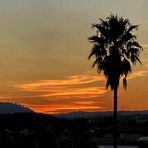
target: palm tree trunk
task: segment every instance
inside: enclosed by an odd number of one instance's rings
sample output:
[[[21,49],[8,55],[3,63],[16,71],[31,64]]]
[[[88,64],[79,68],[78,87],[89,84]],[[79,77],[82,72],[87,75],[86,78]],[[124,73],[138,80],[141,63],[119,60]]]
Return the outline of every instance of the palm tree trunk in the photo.
[[[117,133],[117,89],[115,89],[114,92],[114,105],[113,118],[113,148],[117,148],[117,140],[118,136]]]

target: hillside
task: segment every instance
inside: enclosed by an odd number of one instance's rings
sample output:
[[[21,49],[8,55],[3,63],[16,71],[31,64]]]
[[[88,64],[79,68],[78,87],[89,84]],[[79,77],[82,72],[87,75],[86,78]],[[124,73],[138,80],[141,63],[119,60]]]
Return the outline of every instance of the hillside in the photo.
[[[85,112],[80,111],[76,112],[72,112],[63,114],[54,114],[53,116],[60,118],[72,119],[77,118],[86,118],[90,119],[93,118],[108,117],[112,116],[113,112],[112,114],[112,111],[102,112]],[[118,111],[118,115],[119,117],[122,116],[133,116],[134,114],[135,118],[137,116],[141,117],[139,116],[144,116],[148,115],[148,110],[143,110],[145,111]]]
[[[6,102],[0,102],[0,114],[8,114],[19,113],[23,113],[34,112],[32,110],[28,108],[16,103]]]

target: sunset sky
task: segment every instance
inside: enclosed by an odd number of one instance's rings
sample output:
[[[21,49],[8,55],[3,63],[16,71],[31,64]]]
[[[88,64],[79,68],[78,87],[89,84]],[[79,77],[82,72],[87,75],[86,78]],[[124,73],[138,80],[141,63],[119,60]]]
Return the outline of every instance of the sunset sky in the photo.
[[[112,12],[130,20],[132,24],[139,24],[139,29],[136,33],[137,39],[144,49],[141,55],[142,65],[138,64],[133,67],[133,73],[128,78],[128,87],[126,91],[123,89],[121,83],[119,90],[119,110],[144,110],[148,109],[148,26],[148,0],[66,0],[0,0],[0,65],[1,69],[0,74],[0,101],[13,102],[19,103],[28,107],[35,111],[45,113],[56,113],[76,111],[105,111],[112,110],[113,95],[109,88],[107,91],[105,88],[105,79],[103,75],[98,75],[95,69],[91,68],[92,61],[87,60],[92,45],[88,42],[87,38],[95,33],[95,30],[91,29],[91,24],[99,22],[97,18],[107,18]]]

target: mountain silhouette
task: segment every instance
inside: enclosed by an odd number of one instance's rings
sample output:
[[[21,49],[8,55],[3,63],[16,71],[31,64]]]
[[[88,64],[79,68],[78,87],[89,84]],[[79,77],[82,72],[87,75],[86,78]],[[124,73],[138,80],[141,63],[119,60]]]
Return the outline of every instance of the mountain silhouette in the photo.
[[[25,113],[34,112],[32,110],[28,108],[16,103],[6,102],[0,102],[0,114],[6,114],[21,113]]]
[[[88,112],[82,111],[78,111],[76,112],[72,112],[61,114],[54,114],[53,116],[60,118],[72,119],[79,118],[89,118],[87,119],[102,117],[108,117],[113,115],[112,111],[100,112]],[[135,116],[136,118],[136,114],[138,116],[143,116],[148,115],[148,110],[141,110],[139,111],[119,111],[118,114],[120,116]]]

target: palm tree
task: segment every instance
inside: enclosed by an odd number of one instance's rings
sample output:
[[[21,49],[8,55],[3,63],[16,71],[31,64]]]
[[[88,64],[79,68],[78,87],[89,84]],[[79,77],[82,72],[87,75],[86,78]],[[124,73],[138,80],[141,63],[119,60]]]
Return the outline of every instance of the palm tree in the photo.
[[[127,79],[126,81],[127,76],[132,70],[132,65],[136,65],[136,62],[141,62],[139,58],[139,55],[142,48],[138,42],[137,43],[136,36],[131,32],[138,29],[138,25],[131,25],[128,19],[125,19],[116,15],[110,15],[110,16],[105,19],[106,20],[100,19],[100,24],[93,24],[92,27],[96,29],[96,35],[94,35],[88,38],[89,40],[93,45],[93,46],[90,53],[89,58],[94,57],[94,61],[92,67],[97,67],[97,70],[100,74],[102,71],[106,78],[106,88],[110,87],[111,89],[114,93],[114,101],[113,122],[113,142],[114,148],[117,148],[117,95],[119,84],[120,79],[123,79],[123,86],[126,90],[127,84]]]

